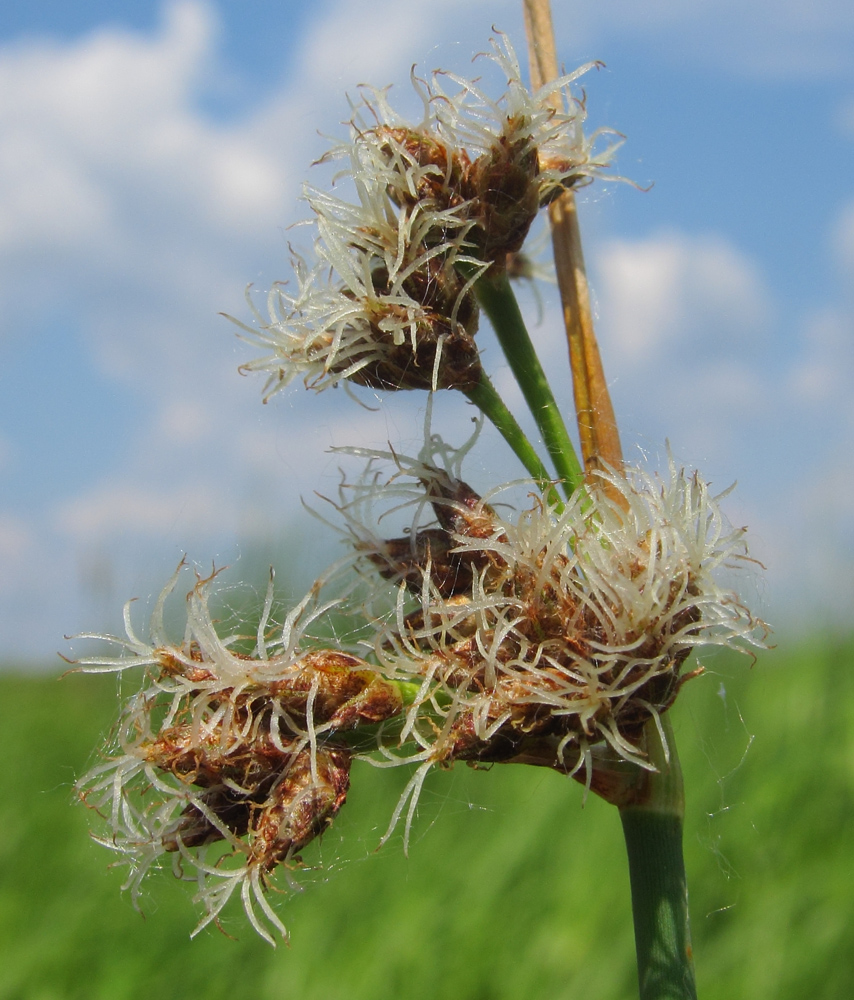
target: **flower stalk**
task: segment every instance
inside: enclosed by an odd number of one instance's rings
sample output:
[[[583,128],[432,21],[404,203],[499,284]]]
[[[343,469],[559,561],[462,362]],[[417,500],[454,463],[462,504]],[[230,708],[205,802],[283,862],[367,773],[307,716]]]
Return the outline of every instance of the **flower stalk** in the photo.
[[[515,417],[505,404],[487,375],[483,373],[479,381],[465,392],[469,400],[491,421],[544,494],[548,495],[550,503],[558,503],[559,501],[547,469],[519,425]]]
[[[539,430],[567,497],[571,496],[583,481],[583,472],[559,408],[530,337],[506,272],[487,272],[476,283],[475,292],[479,302],[491,322],[503,351]]]

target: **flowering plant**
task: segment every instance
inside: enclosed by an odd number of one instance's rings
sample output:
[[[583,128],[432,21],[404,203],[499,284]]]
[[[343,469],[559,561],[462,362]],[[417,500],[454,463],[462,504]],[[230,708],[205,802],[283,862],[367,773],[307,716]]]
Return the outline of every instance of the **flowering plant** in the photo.
[[[494,102],[476,82],[446,73],[412,81],[425,112],[416,125],[396,115],[386,91],[367,90],[353,108],[350,142],[332,147],[326,159],[342,164],[335,193],[306,190],[316,227],[313,262],[293,253],[294,284],[273,287],[264,317],[251,302],[257,325],[238,324],[262,354],[243,368],[267,374],[267,398],[298,377],[316,391],[343,382],[385,391],[420,390],[429,394],[427,430],[419,455],[350,448],[367,466],[360,479],[342,484],[334,515],[352,553],[322,576],[306,596],[275,624],[273,578],[251,633],[218,631],[210,606],[217,574],[197,578],[187,597],[185,633],[176,642],[164,627],[164,605],[186,569],[183,561],[155,603],[146,639],[139,637],[127,605],[124,637],[102,635],[115,649],[77,661],[84,671],[144,670],[144,683],[123,709],[111,748],[78,785],[82,799],[106,817],[108,829],[96,837],[129,865],[128,887],[136,901],[143,878],[168,855],[177,874],[194,879],[203,914],[195,932],[215,921],[237,891],[253,928],[268,941],[287,933],[269,893],[279,874],[292,881],[304,847],[328,828],[346,801],[353,760],[414,768],[382,843],[402,820],[406,844],[426,773],[458,763],[519,763],[546,767],[574,778],[621,808],[632,865],[642,996],[663,996],[659,952],[665,950],[672,979],[692,984],[681,859],[681,784],[667,713],[685,681],[703,671],[684,667],[695,647],[762,643],[762,625],[718,579],[718,570],[747,560],[744,531],[727,527],[716,498],[697,473],[688,474],[672,460],[663,478],[624,466],[587,303],[572,191],[606,171],[618,140],[596,151],[606,131],[584,136],[585,105],[569,88],[590,66],[557,78],[534,63],[540,86],[528,91],[510,41],[497,34],[488,57],[507,79],[504,95]],[[579,461],[509,285],[531,224],[543,208],[551,214],[584,463]],[[459,390],[496,426],[531,478],[478,494],[463,478],[463,463],[478,435],[456,449],[429,431],[438,390]],[[543,438],[546,454],[540,455],[489,381],[476,339],[481,311],[488,316]],[[665,911],[636,888],[636,872],[652,864],[647,849],[651,826],[671,880]],[[319,627],[329,614],[343,612],[364,625],[353,643],[323,639]],[[404,535],[388,539],[380,529],[390,509],[410,518]],[[544,47],[534,2],[529,9],[535,58]],[[660,816],[676,829],[658,830]],[[368,582],[360,590],[341,579]]]

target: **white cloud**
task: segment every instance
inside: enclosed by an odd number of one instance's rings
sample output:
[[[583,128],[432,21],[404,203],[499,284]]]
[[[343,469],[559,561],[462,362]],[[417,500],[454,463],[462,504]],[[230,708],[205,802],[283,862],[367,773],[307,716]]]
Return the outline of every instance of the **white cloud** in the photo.
[[[214,26],[209,6],[194,0],[182,0],[166,7],[162,32],[151,39],[109,28],[69,45],[43,40],[0,49],[0,257],[10,257],[18,272],[5,278],[11,284],[38,257],[43,268],[67,284],[69,272],[100,300],[106,299],[117,275],[132,277],[137,287],[164,277],[164,264],[189,263],[203,270],[209,258],[198,245],[201,235],[240,241],[268,231],[293,181],[284,169],[279,147],[253,134],[252,123],[224,127],[205,120],[195,107],[207,64],[213,57]],[[183,280],[178,267],[172,285]]]
[[[233,524],[241,520],[236,505],[210,480],[179,485],[139,484],[104,485],[84,496],[77,497],[61,506],[57,520],[59,529],[77,539],[85,541],[102,540],[131,532],[137,536],[159,537],[170,534],[179,520],[191,524],[198,533],[210,534],[229,521]]]
[[[611,241],[600,248],[596,258],[597,284],[603,328],[616,347],[620,363],[630,367],[658,365],[668,352],[682,353],[687,345],[694,356],[725,344],[727,351],[763,335],[771,315],[770,297],[754,262],[719,236],[695,237],[669,231],[641,241]]]

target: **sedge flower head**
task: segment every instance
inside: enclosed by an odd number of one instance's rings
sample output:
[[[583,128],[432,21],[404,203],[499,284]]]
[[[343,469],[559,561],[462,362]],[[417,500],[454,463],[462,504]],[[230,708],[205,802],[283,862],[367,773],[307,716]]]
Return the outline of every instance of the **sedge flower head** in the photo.
[[[307,200],[315,215],[318,235],[315,246],[316,263],[311,267],[296,253],[292,258],[297,286],[275,285],[269,296],[267,320],[255,311],[258,329],[242,325],[247,339],[261,345],[267,354],[245,365],[243,370],[268,372],[267,397],[301,375],[309,388],[322,389],[344,380],[378,389],[467,389],[479,382],[481,367],[474,337],[479,319],[471,287],[455,270],[468,224],[457,213],[418,206],[398,211],[373,171],[356,163],[352,174],[359,201],[354,204],[327,193],[308,189]]]
[[[408,501],[420,515],[406,537],[367,544],[378,532],[364,531],[357,542],[383,577],[398,580],[397,606],[376,640],[375,653],[388,677],[420,683],[419,694],[409,706],[405,731],[421,744],[423,768],[456,760],[535,763],[590,777],[593,750],[601,746],[642,767],[651,767],[641,748],[641,730],[671,707],[683,682],[701,670],[682,670],[691,650],[712,646],[761,646],[764,626],[719,579],[721,571],[748,562],[743,529],[730,529],[705,481],[672,465],[663,480],[636,469],[623,474],[601,472],[566,505],[549,505],[539,495],[519,515],[508,514],[497,490],[482,498],[445,469],[395,457],[398,467],[389,495],[397,509],[406,503],[403,470],[413,479]],[[431,506],[436,514],[432,524],[420,516]]]
[[[364,89],[361,103],[353,108],[350,141],[336,145],[321,159],[338,163],[334,194],[307,186],[305,195],[316,225],[313,263],[294,253],[295,283],[275,285],[268,298],[268,318],[255,311],[256,328],[240,324],[248,340],[262,347],[263,355],[243,368],[268,374],[267,397],[300,376],[310,388],[321,389],[344,380],[379,389],[472,389],[482,377],[475,337],[479,317],[471,286],[488,267],[504,269],[510,256],[517,254],[539,209],[561,190],[588,181],[605,168],[614,145],[599,154],[594,151],[600,132],[584,137],[585,102],[571,95],[569,86],[593,65],[585,66],[533,95],[523,86],[517,58],[505,36],[498,36],[488,57],[506,78],[506,92],[497,100],[490,99],[476,81],[437,71],[428,83],[411,76],[424,108],[423,120],[414,125],[395,113],[385,90]],[[554,107],[554,94],[560,95],[561,107]]]
[[[412,73],[412,82],[425,108],[422,122],[411,125],[393,110],[386,90],[364,89],[363,105],[354,121],[386,161],[388,189],[399,204],[425,200],[463,210],[473,224],[468,237],[474,256],[503,267],[505,255],[519,251],[538,210],[562,190],[583,185],[604,172],[623,138],[611,130],[601,129],[585,137],[586,102],[572,93],[571,86],[598,63],[590,63],[532,93],[523,84],[518,60],[510,41],[501,33],[490,40],[491,50],[485,57],[497,66],[505,80],[505,91],[496,99],[491,98],[478,80],[443,71],[434,72],[429,81],[420,80]],[[601,150],[597,148],[603,135],[616,139]]]
[[[181,643],[171,642],[163,626],[164,606],[179,577],[180,566],[154,606],[147,639],[138,638],[126,606],[126,636],[87,636],[119,646],[119,654],[76,660],[84,672],[123,671],[140,666],[146,670],[142,689],[125,704],[110,747],[99,762],[76,785],[83,801],[107,818],[109,830],[95,839],[118,853],[129,869],[127,884],[136,905],[144,877],[166,857],[172,856],[174,873],[184,878],[192,870],[205,913],[194,934],[218,918],[227,901],[238,892],[252,926],[272,944],[271,929],[285,937],[285,928],[267,899],[274,870],[281,865],[288,871],[300,865],[299,851],[326,830],[346,800],[352,752],[342,734],[360,725],[381,723],[402,709],[398,690],[360,658],[336,649],[314,648],[305,639],[305,628],[325,607],[309,609],[315,595],[309,594],[288,616],[282,629],[271,630],[272,589],[268,594],[250,653],[237,651],[245,636],[219,636],[209,606],[211,578],[198,581],[187,597],[186,633]]]

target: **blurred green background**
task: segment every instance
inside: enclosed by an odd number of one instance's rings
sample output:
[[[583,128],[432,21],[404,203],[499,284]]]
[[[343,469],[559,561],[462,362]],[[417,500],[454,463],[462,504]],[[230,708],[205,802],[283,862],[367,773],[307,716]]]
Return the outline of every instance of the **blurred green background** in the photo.
[[[582,788],[556,774],[519,766],[476,772],[464,767],[430,775],[407,859],[399,838],[373,853],[408,773],[355,764],[349,801],[316,853],[305,852],[306,861],[324,860],[324,872],[307,872],[305,891],[279,903],[292,935],[290,947],[272,949],[251,932],[236,901],[229,905],[223,933],[214,928],[188,939],[196,920],[189,887],[164,872],[148,879],[143,919],[120,893],[121,871],[107,869],[112,857],[86,836],[94,816],[73,802],[72,782],[90,765],[118,710],[115,677],[0,675],[0,752],[7,763],[0,813],[0,999],[51,1000],[55,998],[269,998],[343,1000],[398,998],[619,998],[637,996],[627,872],[617,812],[592,795],[582,808]],[[763,653],[756,664],[730,655],[706,659],[708,674],[685,687],[673,715],[687,781],[686,849],[699,994],[705,1000],[741,998],[846,998],[854,995],[854,642],[824,641]]]

